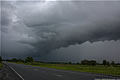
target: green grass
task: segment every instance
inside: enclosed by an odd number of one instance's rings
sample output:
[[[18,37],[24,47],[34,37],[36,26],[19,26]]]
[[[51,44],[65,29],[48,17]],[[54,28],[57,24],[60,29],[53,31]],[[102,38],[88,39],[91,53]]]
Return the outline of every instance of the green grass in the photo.
[[[41,63],[36,62],[30,63],[26,63],[18,62],[18,64],[22,64],[36,66],[43,67],[52,68],[64,70],[68,70],[75,71],[84,72],[97,73],[101,74],[114,75],[119,75],[120,77],[120,66],[115,67],[111,66],[95,65],[97,66],[84,65],[82,65],[78,64],[80,65],[76,64],[55,64]]]
[[[0,63],[0,70],[2,67],[2,63]]]

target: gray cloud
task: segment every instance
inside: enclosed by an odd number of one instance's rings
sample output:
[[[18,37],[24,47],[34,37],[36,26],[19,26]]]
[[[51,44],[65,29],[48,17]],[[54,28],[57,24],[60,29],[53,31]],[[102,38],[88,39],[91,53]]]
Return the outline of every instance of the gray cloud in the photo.
[[[77,43],[81,44],[82,43],[86,41],[91,41],[110,40],[116,40],[120,38],[120,26],[119,14],[120,12],[119,7],[119,3],[115,2],[116,3],[108,2],[78,2],[80,3],[72,2],[49,2],[49,3],[46,7],[34,9],[35,8],[39,6],[39,3],[36,3],[36,7],[34,6],[29,7],[22,9],[17,13],[22,14],[22,13],[19,12],[26,12],[24,14],[20,16],[20,17],[28,27],[34,28],[38,37],[40,37],[39,36],[43,38],[43,41],[40,41],[35,44],[31,44],[39,48],[45,47],[49,50],[58,48],[66,46],[73,45]],[[56,33],[56,35],[52,36],[52,38],[48,40],[46,39],[48,38],[43,37],[43,34],[44,32],[49,33]],[[28,10],[32,7],[34,12],[30,12],[33,10]],[[49,47],[48,45],[53,45]],[[27,3],[30,4],[32,3]],[[50,34],[49,36],[51,36]]]
[[[119,58],[120,54],[119,55],[120,49],[120,40],[115,41],[113,40],[109,41],[100,41],[92,43],[91,43],[88,41],[84,43],[80,44],[82,45],[76,44],[77,45],[72,45],[68,47],[57,49],[50,54],[47,55],[43,57],[41,57],[41,59],[49,61],[52,61],[57,62],[55,61],[64,62],[70,62],[68,61],[76,62],[80,62],[82,60],[87,59],[92,60],[90,59],[95,60],[99,61],[97,62],[102,62],[103,58],[104,59],[111,61],[114,60],[115,62],[119,62],[120,60]]]
[[[119,40],[120,38],[120,6],[120,2],[107,2],[103,1],[97,2],[81,2],[71,1],[67,2],[63,1],[63,2],[56,1],[54,2],[3,2],[2,5],[2,27],[6,26],[5,30],[3,27],[2,31],[6,30],[8,30],[2,34],[7,34],[7,39],[9,39],[18,44],[14,46],[19,46],[22,44],[25,45],[32,46],[34,49],[32,53],[30,53],[30,55],[35,56],[42,55],[46,55],[46,53],[49,53],[54,50],[58,49],[62,47],[67,47],[71,45],[80,44],[81,44],[87,41],[93,42],[109,40]],[[20,53],[22,53],[26,50],[22,49],[24,51]],[[11,41],[7,41],[5,42],[9,42]]]

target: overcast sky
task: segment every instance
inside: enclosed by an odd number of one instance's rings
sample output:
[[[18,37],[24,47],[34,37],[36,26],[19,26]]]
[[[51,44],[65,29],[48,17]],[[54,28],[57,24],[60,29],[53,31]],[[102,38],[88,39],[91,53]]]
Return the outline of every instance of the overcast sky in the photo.
[[[100,61],[104,60],[102,59],[113,60],[117,62],[120,62],[120,1],[112,1],[108,0],[102,1],[56,1],[58,0],[50,1],[49,0],[43,1],[45,0],[39,1],[29,1],[25,0],[21,1],[17,0],[10,1],[6,0],[1,2],[1,17],[0,15],[1,21],[1,27],[0,31],[1,33],[0,37],[1,43],[0,42],[1,48],[0,46],[1,55],[5,58],[11,58],[15,57],[19,58],[23,58],[27,56],[31,56],[35,58],[36,60],[47,61],[70,61],[77,62],[84,59],[91,59],[99,61]]]

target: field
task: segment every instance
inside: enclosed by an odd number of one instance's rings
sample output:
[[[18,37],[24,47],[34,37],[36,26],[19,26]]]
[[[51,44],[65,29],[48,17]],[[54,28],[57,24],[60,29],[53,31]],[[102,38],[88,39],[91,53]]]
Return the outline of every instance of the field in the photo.
[[[50,64],[46,63],[38,63],[40,62],[26,63],[18,62],[18,64],[22,64],[36,66],[44,67],[51,68],[59,69],[63,70],[67,70],[76,71],[83,72],[96,73],[100,74],[115,75],[119,75],[120,77],[120,66],[115,67],[111,66],[96,65],[96,66],[85,65],[75,64],[52,64],[48,63]]]
[[[0,63],[0,70],[2,67],[2,63]]]

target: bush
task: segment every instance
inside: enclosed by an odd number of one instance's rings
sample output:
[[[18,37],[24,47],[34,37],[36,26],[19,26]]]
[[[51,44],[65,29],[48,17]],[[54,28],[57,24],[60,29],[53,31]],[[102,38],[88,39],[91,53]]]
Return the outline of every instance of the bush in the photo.
[[[27,57],[25,60],[25,62],[33,62],[34,61],[32,57]]]

